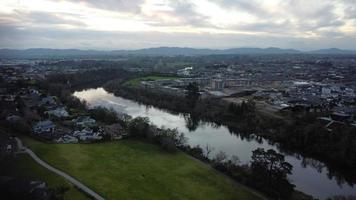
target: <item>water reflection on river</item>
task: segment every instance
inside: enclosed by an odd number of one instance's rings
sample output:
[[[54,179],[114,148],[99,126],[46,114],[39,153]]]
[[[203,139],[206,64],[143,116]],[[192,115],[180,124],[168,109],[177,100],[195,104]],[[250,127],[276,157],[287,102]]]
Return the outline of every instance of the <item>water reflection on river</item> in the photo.
[[[108,108],[112,108],[119,113],[125,113],[134,117],[148,117],[152,123],[159,127],[163,126],[169,128],[177,128],[179,132],[183,132],[188,139],[189,145],[194,146],[199,145],[202,147],[208,145],[214,149],[213,155],[220,151],[224,152],[230,156],[234,155],[238,156],[242,163],[249,163],[253,150],[257,148],[273,149],[278,150],[275,145],[268,144],[266,140],[261,139],[245,138],[232,133],[224,126],[219,126],[209,123],[198,123],[196,127],[192,127],[192,123],[188,117],[181,114],[173,114],[150,106],[146,106],[130,100],[115,96],[107,92],[102,88],[96,88],[73,93],[77,97],[86,101],[91,107],[100,106]],[[294,156],[286,155],[286,160],[293,165],[293,174],[289,176],[290,180],[296,185],[297,189],[321,199],[324,199],[332,195],[356,195],[356,188],[350,186],[344,183],[339,184],[335,178],[328,178],[328,171],[323,163],[310,159]]]

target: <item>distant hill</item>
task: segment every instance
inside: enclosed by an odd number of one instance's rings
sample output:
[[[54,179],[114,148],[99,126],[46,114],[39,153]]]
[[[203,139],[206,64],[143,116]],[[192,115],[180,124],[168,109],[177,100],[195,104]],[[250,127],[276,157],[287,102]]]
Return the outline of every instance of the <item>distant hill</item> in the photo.
[[[7,49],[0,49],[0,58],[39,58],[58,57],[79,56],[105,54],[105,52],[103,51],[86,50],[70,49],[59,49],[39,48],[34,48],[32,49],[21,50]]]
[[[169,47],[160,47],[156,48],[151,48],[135,50],[118,51],[114,51],[112,52],[117,52],[123,54],[128,54],[147,55],[202,55],[217,54],[218,52],[218,50],[208,49],[201,49],[189,48]]]
[[[73,57],[86,57],[101,56],[99,57],[108,56],[133,55],[141,55],[156,56],[160,55],[165,56],[190,55],[188,56],[207,55],[222,55],[226,54],[247,55],[257,55],[280,54],[330,54],[341,55],[341,54],[350,55],[351,54],[356,55],[356,51],[348,50],[343,50],[335,48],[327,49],[323,49],[312,51],[304,52],[293,49],[269,48],[235,48],[222,50],[212,49],[181,48],[177,47],[159,47],[155,48],[151,48],[135,50],[120,50],[108,51],[90,50],[68,49],[59,49],[39,48],[35,48],[23,50],[7,49],[0,49],[0,58],[50,58]]]
[[[269,47],[271,48],[236,48],[224,50],[221,50],[220,54],[298,54],[303,52],[297,50],[291,49],[284,49]]]
[[[347,55],[352,54],[356,54],[356,51],[348,50],[344,50],[336,48],[331,48],[327,49],[323,49],[312,51],[307,52],[307,53],[312,54],[330,54],[339,55],[343,54]]]

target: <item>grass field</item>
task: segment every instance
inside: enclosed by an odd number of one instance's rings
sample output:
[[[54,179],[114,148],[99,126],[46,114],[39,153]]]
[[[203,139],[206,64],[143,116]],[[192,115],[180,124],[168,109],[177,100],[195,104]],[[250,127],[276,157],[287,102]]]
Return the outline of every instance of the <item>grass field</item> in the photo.
[[[243,188],[235,184],[227,178],[218,174],[217,172],[202,164],[192,159],[183,153],[178,153],[172,154],[164,152],[157,146],[140,141],[128,139],[117,142],[96,144],[70,144],[66,145],[60,144],[45,144],[29,138],[24,138],[24,142],[42,158],[54,166],[62,170],[75,177],[100,194],[105,198],[110,199],[142,199],[147,200],[152,199],[156,200],[163,199],[192,199],[201,200],[216,199],[227,200],[231,199],[248,200],[255,200],[259,199]]]
[[[145,76],[147,77],[142,77],[129,80],[124,83],[124,85],[129,86],[137,86],[139,85],[141,81],[157,80],[168,79],[177,79],[178,77],[162,76]]]
[[[34,161],[32,159],[29,155],[25,154],[19,154],[14,158],[8,159],[0,164],[0,176],[6,176],[22,178],[27,179],[39,179],[46,182],[51,188],[56,188],[62,186],[69,188],[64,198],[67,200],[75,199],[82,200],[89,199],[84,194],[79,191],[72,185],[63,178],[51,172],[39,165]]]

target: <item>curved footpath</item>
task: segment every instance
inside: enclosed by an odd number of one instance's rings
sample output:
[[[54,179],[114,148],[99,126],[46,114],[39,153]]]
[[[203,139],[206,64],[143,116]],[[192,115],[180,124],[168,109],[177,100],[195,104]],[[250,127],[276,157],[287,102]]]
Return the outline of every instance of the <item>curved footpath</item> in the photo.
[[[95,192],[77,180],[69,175],[51,166],[42,160],[30,149],[23,146],[22,142],[19,138],[15,137],[16,141],[17,141],[18,151],[21,153],[25,153],[29,154],[32,158],[34,160],[39,164],[49,170],[61,176],[70,182],[91,197],[92,197],[97,200],[105,200],[105,199]]]

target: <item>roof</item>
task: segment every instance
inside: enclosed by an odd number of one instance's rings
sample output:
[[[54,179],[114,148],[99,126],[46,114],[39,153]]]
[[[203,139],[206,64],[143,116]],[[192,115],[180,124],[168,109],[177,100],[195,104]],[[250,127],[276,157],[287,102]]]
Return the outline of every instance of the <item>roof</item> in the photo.
[[[45,120],[47,121],[41,121],[36,124],[35,127],[54,127],[55,126],[53,122],[49,120]]]
[[[94,119],[93,119],[88,116],[81,116],[77,118],[74,120],[77,122],[94,121],[96,120]]]

